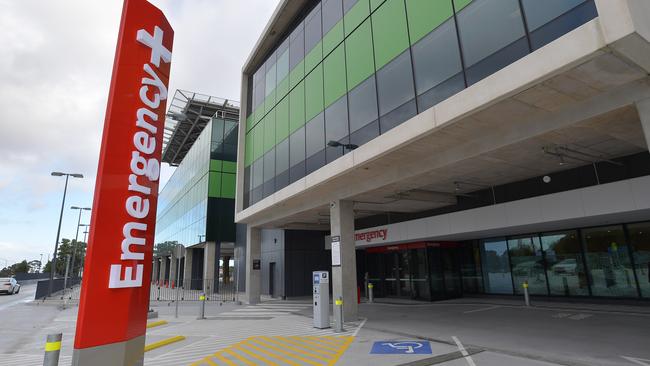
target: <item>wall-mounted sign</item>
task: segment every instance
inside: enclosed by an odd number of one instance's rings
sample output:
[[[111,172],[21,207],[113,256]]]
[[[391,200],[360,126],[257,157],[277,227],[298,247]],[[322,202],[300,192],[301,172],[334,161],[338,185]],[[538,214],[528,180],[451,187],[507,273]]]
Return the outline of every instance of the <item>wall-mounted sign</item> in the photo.
[[[151,272],[165,115],[174,32],[163,13],[146,0],[125,0],[119,33],[102,139],[95,191],[88,250],[84,270],[74,349],[73,364],[133,365],[142,363],[149,298]]]
[[[331,252],[332,266],[340,266],[341,264],[340,236],[333,236],[332,239],[331,248]]]
[[[386,228],[387,229],[382,229],[364,232],[358,233],[355,234],[355,241],[363,241],[370,242],[376,239],[380,239],[383,241],[387,240],[388,236],[388,229]]]
[[[260,270],[261,268],[261,260],[257,259],[258,260],[253,260],[253,270]]]

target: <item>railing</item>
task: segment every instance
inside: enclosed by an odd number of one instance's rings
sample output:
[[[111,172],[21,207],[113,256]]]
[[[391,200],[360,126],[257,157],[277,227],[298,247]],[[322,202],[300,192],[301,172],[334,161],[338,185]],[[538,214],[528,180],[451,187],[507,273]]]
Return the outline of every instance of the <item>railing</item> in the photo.
[[[238,297],[235,283],[231,281],[226,283],[223,281],[196,279],[182,281],[179,286],[173,281],[155,281],[151,283],[150,298],[151,301],[174,301],[178,298],[179,301],[199,301],[200,294],[205,293],[206,301],[218,301],[220,302],[237,301]]]
[[[72,292],[75,286],[81,283],[81,278],[67,278],[67,284],[68,288],[64,289],[64,284],[66,284],[66,280],[62,278],[58,278],[53,280],[52,298],[57,298],[63,299],[65,295],[67,297],[69,291]],[[37,283],[37,287],[35,297],[36,300],[46,298],[49,290],[49,280],[42,280]]]

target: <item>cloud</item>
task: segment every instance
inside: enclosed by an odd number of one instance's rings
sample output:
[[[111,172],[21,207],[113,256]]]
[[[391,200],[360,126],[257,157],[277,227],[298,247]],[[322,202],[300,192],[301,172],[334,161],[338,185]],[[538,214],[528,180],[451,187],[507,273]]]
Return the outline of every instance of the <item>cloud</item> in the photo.
[[[0,0],[0,48],[2,52],[0,59],[0,161],[0,226],[3,234],[0,251],[15,253],[16,259],[28,258],[35,259],[35,255],[50,252],[58,222],[63,179],[49,176],[51,171],[83,172],[85,180],[70,180],[67,203],[89,205],[92,200],[105,111],[122,5],[121,1],[62,0],[58,1],[26,0]],[[151,0],[166,13],[176,33],[170,87],[172,93],[178,88],[230,99],[239,99],[241,67],[277,4],[277,0]],[[77,221],[65,210],[62,237],[73,237]],[[165,177],[171,175],[171,169],[165,169]]]

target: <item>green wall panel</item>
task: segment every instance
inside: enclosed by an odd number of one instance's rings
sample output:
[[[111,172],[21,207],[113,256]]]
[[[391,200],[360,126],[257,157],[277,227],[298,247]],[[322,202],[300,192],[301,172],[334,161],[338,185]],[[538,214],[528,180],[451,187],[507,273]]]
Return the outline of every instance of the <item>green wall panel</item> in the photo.
[[[406,0],[406,4],[407,10],[410,39],[410,43],[414,44],[440,25],[453,16],[453,8],[450,0]]]
[[[341,20],[324,36],[323,41],[323,55],[326,56],[340,44],[344,40],[343,20]]]
[[[223,167],[223,162],[224,161],[211,159],[210,162],[210,166],[209,170],[212,171],[222,171]]]
[[[370,19],[368,19],[354,32],[346,39],[345,43],[346,61],[348,84],[348,90],[352,89],[375,72],[373,50],[372,46],[373,42]]]
[[[278,101],[285,97],[288,94],[289,90],[289,77],[287,76],[278,83],[278,86],[276,90],[276,98]]]
[[[222,181],[221,177],[222,173],[220,172],[210,172],[209,175],[209,181],[208,196],[211,197],[220,197],[221,195],[221,191]]]
[[[300,83],[304,78],[304,60],[302,60],[294,69],[290,71],[289,80],[290,78],[290,84],[289,88],[292,89]]]
[[[353,32],[361,23],[369,17],[370,13],[370,9],[369,0],[359,0],[345,15],[343,20],[344,20],[345,35],[347,36]]]
[[[323,44],[322,39],[305,57],[304,63],[305,67],[305,74],[309,74],[322,60],[323,56],[323,47],[322,49]]]
[[[231,173],[235,174],[237,169],[237,163],[232,161],[223,161],[223,172]]]
[[[289,117],[290,125],[290,129],[289,133],[291,133],[298,129],[305,124],[305,93],[304,82],[300,82],[290,93],[289,97],[290,119]]]
[[[376,68],[378,70],[409,47],[409,42],[405,7],[404,0],[388,0],[371,16],[374,41],[374,45]]]
[[[245,165],[246,167],[251,165],[253,161],[254,150],[253,147],[254,146],[252,137],[253,137],[252,133],[248,133],[245,137]]]
[[[253,139],[254,147],[253,162],[255,161],[263,155],[264,137],[263,122],[260,122],[253,130]]]
[[[306,121],[309,121],[323,110],[323,75],[322,64],[320,64],[310,73],[305,77],[305,115]]]
[[[221,193],[220,197],[234,199],[236,190],[236,174],[222,173]]]
[[[345,58],[345,48],[343,44],[340,44],[323,62],[324,84],[324,104],[326,108],[341,97],[347,92]]]
[[[289,97],[283,99],[277,104],[276,109],[276,144],[280,142],[286,138],[289,134]]]
[[[264,142],[263,153],[265,153],[271,149],[272,149],[275,144],[275,133],[276,129],[275,118],[275,109],[265,116],[264,123]]]
[[[461,10],[471,3],[473,1],[471,0],[454,0],[454,5],[457,12]]]
[[[375,11],[378,7],[382,5],[386,0],[370,0],[370,2],[371,12]]]

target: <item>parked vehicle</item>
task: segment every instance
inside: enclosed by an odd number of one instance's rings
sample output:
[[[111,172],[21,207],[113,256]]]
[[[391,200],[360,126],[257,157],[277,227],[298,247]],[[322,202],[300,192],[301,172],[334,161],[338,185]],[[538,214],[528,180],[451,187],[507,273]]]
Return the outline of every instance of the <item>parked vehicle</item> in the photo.
[[[554,274],[566,274],[575,275],[577,271],[577,263],[576,259],[567,259],[563,260],[552,266]]]
[[[20,290],[20,286],[14,278],[0,278],[0,293],[5,293],[9,295],[17,294]]]

